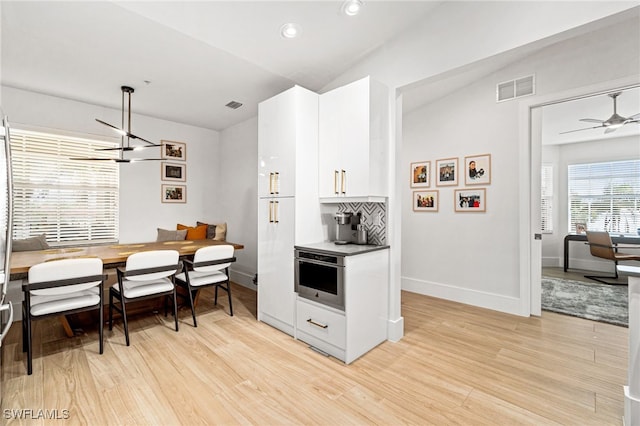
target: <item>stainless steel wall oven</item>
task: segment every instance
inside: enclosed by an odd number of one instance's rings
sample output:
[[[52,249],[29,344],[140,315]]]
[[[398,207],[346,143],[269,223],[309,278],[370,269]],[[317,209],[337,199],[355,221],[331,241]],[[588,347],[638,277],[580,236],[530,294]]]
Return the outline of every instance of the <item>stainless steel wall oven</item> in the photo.
[[[316,252],[304,250],[295,250],[295,290],[299,296],[311,300],[333,307],[340,310],[344,310],[344,256]]]

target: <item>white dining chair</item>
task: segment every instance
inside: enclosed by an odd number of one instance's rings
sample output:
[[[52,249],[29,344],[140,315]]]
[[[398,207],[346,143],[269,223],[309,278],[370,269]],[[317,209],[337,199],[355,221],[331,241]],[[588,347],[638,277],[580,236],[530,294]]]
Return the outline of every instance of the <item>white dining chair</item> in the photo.
[[[232,300],[228,268],[232,262],[235,262],[234,249],[233,245],[218,245],[198,249],[194,255],[194,261],[184,260],[185,266],[184,271],[176,275],[175,279],[176,285],[185,289],[188,295],[183,297],[188,298],[190,305],[193,319],[194,327],[197,327],[194,299],[194,293],[205,287],[215,286],[215,293],[214,304],[217,305],[218,293],[218,289],[221,288],[227,292],[229,306],[230,316],[233,316]]]
[[[128,257],[124,268],[117,268],[117,282],[110,287],[109,294],[109,330],[113,329],[113,309],[121,313],[124,326],[126,345],[130,346],[126,304],[134,300],[141,300],[165,296],[165,316],[167,315],[166,304],[166,298],[171,297],[173,302],[175,325],[175,330],[178,331],[176,293],[173,279],[180,266],[178,250],[153,250],[133,254]]]
[[[32,266],[28,272],[28,278],[21,287],[24,293],[23,308],[23,351],[27,351],[27,374],[32,375],[32,355],[33,351],[32,336],[32,321],[44,318],[69,314],[90,310],[98,309],[99,347],[99,353],[103,354],[103,289],[105,278],[103,274],[103,261],[98,258],[70,258],[40,263]]]

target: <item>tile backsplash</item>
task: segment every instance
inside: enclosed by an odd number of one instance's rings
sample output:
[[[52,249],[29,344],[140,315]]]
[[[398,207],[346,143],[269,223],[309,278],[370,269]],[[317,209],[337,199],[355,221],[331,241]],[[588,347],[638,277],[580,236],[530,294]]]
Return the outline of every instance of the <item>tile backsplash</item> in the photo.
[[[361,212],[361,223],[367,231],[368,237],[368,244],[382,245],[386,245],[386,205],[383,203],[340,203],[338,206],[338,212],[351,212],[355,215]],[[379,216],[379,225],[377,219]]]

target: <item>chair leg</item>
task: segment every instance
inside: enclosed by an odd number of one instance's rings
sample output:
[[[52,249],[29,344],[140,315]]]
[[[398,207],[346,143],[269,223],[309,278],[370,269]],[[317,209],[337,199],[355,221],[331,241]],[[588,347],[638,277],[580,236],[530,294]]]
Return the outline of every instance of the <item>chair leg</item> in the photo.
[[[175,331],[177,332],[179,327],[178,325],[178,321],[177,302],[177,298],[176,289],[174,285],[173,294],[173,299],[174,315],[175,327]]]
[[[215,287],[215,292],[214,305],[217,305],[218,295],[218,289],[219,285],[216,284]]]
[[[129,337],[128,324],[126,312],[126,306],[124,295],[120,294],[120,300],[122,312],[123,321],[125,334],[126,346],[130,346],[130,341]]]
[[[226,290],[228,294],[228,298],[230,311],[230,316],[234,316],[233,315],[232,298],[230,285],[230,281],[227,281],[227,283]]]
[[[627,283],[609,282],[604,280],[607,279],[616,279],[616,281],[619,277],[617,269],[618,262],[616,260],[614,270],[614,275],[612,276],[608,276],[588,275],[584,275],[584,277],[604,284],[611,285],[627,285]]]
[[[22,323],[22,351],[25,352],[27,351],[27,340],[26,319],[26,308],[24,303],[23,301],[22,308],[22,315],[23,321],[21,321]]]
[[[109,331],[113,330],[112,329],[113,321],[113,291],[110,287],[109,292]]]
[[[104,331],[104,319],[103,317],[104,313],[103,300],[101,296],[100,300],[99,313],[98,323],[99,321],[99,353],[103,355],[104,349],[103,337]],[[102,288],[99,290],[102,291]]]
[[[189,285],[187,285],[187,291],[189,295],[189,299],[191,310],[193,321],[194,327],[197,327],[197,323],[196,319],[194,301],[193,295],[193,291]]]
[[[28,375],[32,375],[32,350],[33,352],[32,343],[32,323],[29,312],[27,312],[26,321],[27,322],[26,326],[27,332],[27,371]]]
[[[616,270],[616,274],[613,276],[602,276],[588,275],[584,275],[584,277],[604,284],[611,285],[628,285],[628,284],[624,282],[619,282],[621,283],[615,282],[605,281],[605,279],[618,279],[618,275]]]

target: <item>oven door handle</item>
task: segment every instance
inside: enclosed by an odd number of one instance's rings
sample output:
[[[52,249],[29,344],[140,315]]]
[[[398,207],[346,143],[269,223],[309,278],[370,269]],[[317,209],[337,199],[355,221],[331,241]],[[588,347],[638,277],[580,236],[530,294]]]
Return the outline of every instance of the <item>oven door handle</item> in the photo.
[[[317,265],[330,267],[335,268],[340,268],[344,266],[342,265],[341,265],[333,263],[329,263],[311,259],[303,258],[295,258],[296,262],[301,263],[308,263]]]

